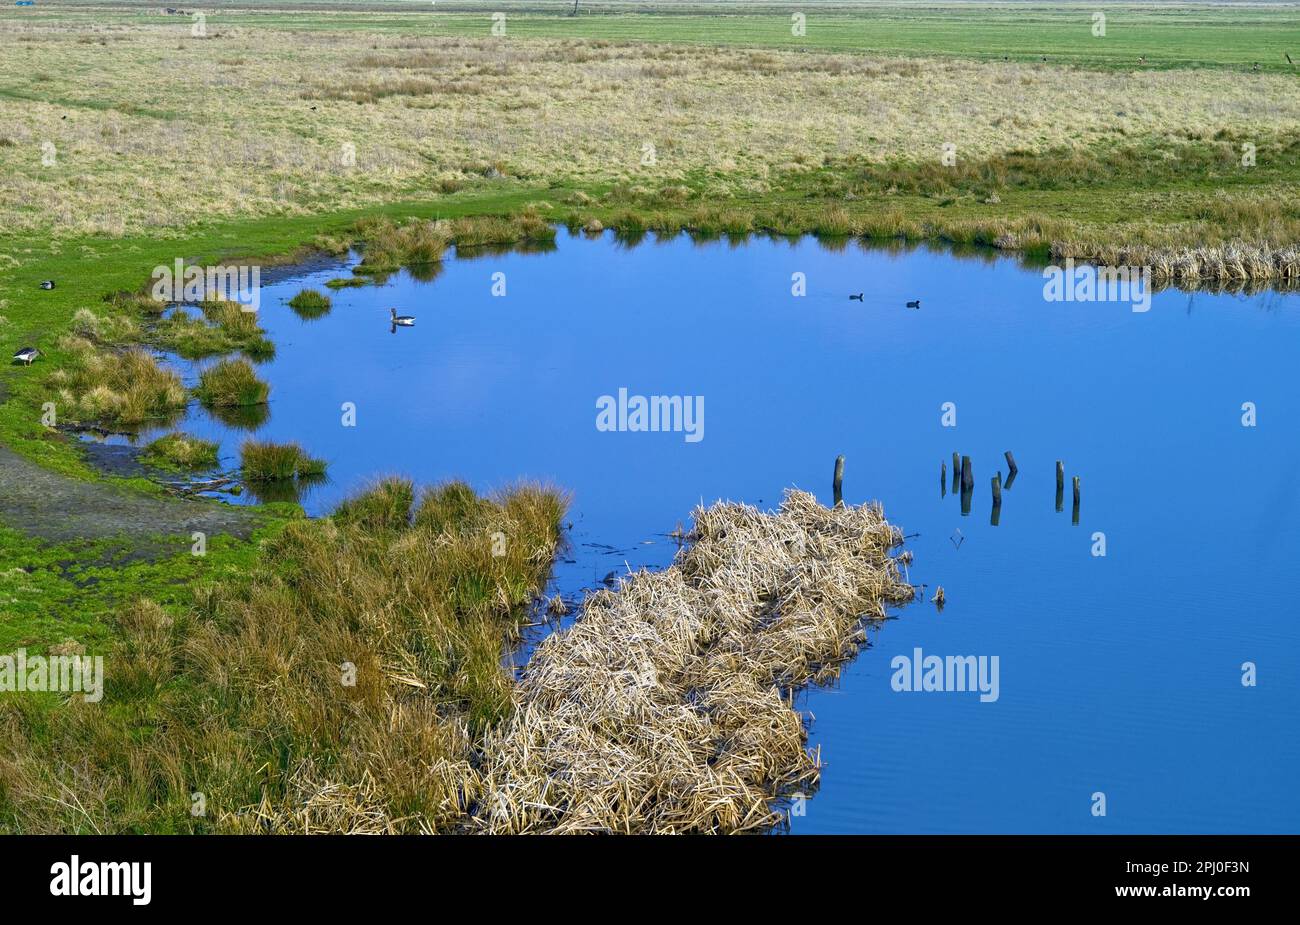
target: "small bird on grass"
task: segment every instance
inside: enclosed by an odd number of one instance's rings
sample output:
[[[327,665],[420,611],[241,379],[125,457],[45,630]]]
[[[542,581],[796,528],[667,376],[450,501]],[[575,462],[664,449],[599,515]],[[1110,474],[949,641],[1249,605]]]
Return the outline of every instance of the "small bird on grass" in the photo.
[[[856,294],[850,294],[849,297],[850,300],[864,301],[864,293],[860,293]]]
[[[23,347],[14,355],[13,360],[16,362],[22,362],[30,366],[33,361],[41,355],[39,350],[34,347]]]
[[[40,288],[43,290],[53,290],[55,287],[55,282],[52,280],[45,280],[40,283]]]

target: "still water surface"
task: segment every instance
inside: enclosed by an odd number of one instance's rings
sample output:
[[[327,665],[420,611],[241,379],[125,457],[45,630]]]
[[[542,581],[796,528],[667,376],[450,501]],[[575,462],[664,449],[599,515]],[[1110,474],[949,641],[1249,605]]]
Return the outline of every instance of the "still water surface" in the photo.
[[[947,608],[920,603],[897,612],[834,686],[801,697],[826,766],[822,787],[791,826],[794,832],[1274,832],[1299,830],[1300,611],[1295,599],[1300,570],[1300,393],[1293,374],[1300,335],[1300,296],[1158,293],[1146,314],[1122,304],[1045,303],[1042,274],[1009,258],[825,247],[812,240],[695,243],[685,237],[634,246],[561,234],[552,253],[457,256],[430,282],[397,273],[383,287],[338,290],[330,315],[302,322],[283,301],[346,270],[316,271],[263,288],[262,320],[279,353],[259,371],[272,385],[271,413],[258,438],[297,441],[329,461],[331,478],[303,498],[309,513],[322,513],[377,474],[402,473],[424,483],[459,477],[486,491],[524,477],[552,482],[573,492],[571,549],[555,571],[558,590],[575,595],[613,570],[666,565],[676,548],[666,535],[699,503],[725,498],[773,507],[787,485],[829,496],[833,457],[846,455],[846,500],[877,499],[910,538],[912,582],[945,587]],[[596,430],[596,399],[625,387],[631,394],[704,396],[704,439],[689,443],[681,433],[609,433]],[[970,693],[902,693],[891,690],[892,657],[923,654],[999,656],[1000,699],[986,704]],[[973,457],[976,492],[970,517],[940,491],[939,467],[956,451]],[[182,427],[220,442],[230,466],[245,435],[192,408]],[[991,527],[989,480],[1012,449],[1021,470]],[[1081,523],[1071,525],[1068,476],[1082,477]],[[1055,513],[1055,459],[1067,465],[1065,512]],[[417,317],[414,328],[390,330],[389,307]],[[357,427],[340,426],[343,402],[355,402]],[[1245,661],[1258,664],[1258,686],[1241,685]],[[1242,427],[1243,402],[1256,403],[1258,426]],[[943,403],[956,404],[957,427],[941,425]],[[1106,793],[1107,816],[1092,816],[1093,793]],[[791,295],[793,273],[806,274],[807,296]],[[1095,532],[1105,533],[1106,556],[1092,556]],[[505,273],[506,296],[491,294],[496,272]]]

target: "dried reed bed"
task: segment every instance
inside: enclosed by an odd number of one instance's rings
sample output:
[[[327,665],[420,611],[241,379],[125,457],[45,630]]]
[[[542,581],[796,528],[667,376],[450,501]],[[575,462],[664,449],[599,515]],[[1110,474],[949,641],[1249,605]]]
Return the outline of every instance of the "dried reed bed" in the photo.
[[[804,684],[829,680],[864,641],[863,619],[883,619],[887,605],[906,603],[914,596],[889,552],[903,541],[877,505],[826,509],[808,493],[789,491],[775,514],[728,502],[697,510],[689,545],[668,570],[633,574],[615,592],[601,591],[588,598],[577,624],[541,643],[515,690],[513,716],[486,736],[480,768],[482,791],[472,824],[490,833],[593,832],[646,833],[759,831],[781,820],[772,801],[816,783],[819,768],[806,749],[806,731],[788,696]]]
[[[1282,246],[1229,243],[1176,250],[1145,246],[1100,246],[1067,241],[1053,244],[1051,252],[1054,259],[1075,258],[1106,266],[1150,266],[1153,281],[1194,288],[1203,281],[1218,284],[1272,283],[1288,286],[1300,281],[1300,247],[1293,245]]]

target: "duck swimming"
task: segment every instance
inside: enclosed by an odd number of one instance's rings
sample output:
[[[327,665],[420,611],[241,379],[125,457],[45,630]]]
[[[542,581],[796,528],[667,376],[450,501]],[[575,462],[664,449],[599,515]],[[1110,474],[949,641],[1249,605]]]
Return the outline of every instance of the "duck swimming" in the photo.
[[[850,294],[848,299],[852,300],[863,301],[864,299],[864,293],[859,293],[857,294]]]
[[[414,316],[402,315],[398,315],[395,308],[390,308],[391,320],[392,325],[397,326],[413,326],[415,322]]]
[[[920,300],[915,300],[913,301],[908,301],[905,306],[912,309],[920,309]]]

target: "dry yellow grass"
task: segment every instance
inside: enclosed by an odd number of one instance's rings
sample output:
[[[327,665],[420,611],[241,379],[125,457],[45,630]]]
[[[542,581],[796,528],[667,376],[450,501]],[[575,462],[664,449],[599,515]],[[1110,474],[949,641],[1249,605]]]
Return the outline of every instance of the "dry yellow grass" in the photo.
[[[480,768],[482,787],[475,821],[481,830],[495,833],[578,832],[628,833],[735,832],[766,829],[781,819],[772,801],[815,786],[819,767],[806,749],[804,724],[787,699],[795,688],[831,679],[864,641],[863,618],[884,619],[887,605],[905,603],[914,597],[890,551],[903,540],[876,505],[827,509],[807,493],[790,490],[775,515],[734,503],[697,510],[689,548],[665,571],[632,575],[615,592],[601,591],[588,598],[577,624],[541,643],[515,692],[513,716],[488,735]]]
[[[812,169],[830,158],[938,160],[944,142],[954,142],[962,159],[1152,135],[1293,129],[1300,124],[1300,99],[1290,76],[1189,70],[1096,72],[1027,64],[574,41],[394,36],[222,26],[218,38],[194,39],[179,27],[7,20],[0,39],[0,126],[0,173],[4,176],[0,223],[10,231],[118,235],[224,217],[288,214],[373,204],[406,196],[427,196],[501,174],[530,182],[625,183],[658,190],[691,177],[717,195],[765,191],[775,171]],[[42,165],[42,144],[54,144],[55,166]],[[654,145],[654,164],[643,164],[648,145]]]

